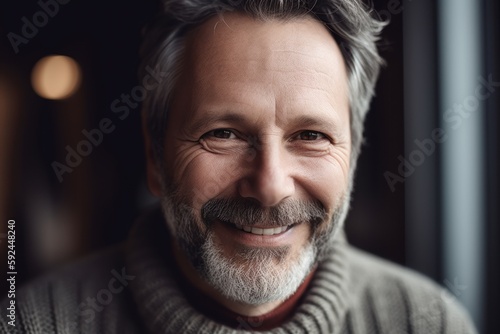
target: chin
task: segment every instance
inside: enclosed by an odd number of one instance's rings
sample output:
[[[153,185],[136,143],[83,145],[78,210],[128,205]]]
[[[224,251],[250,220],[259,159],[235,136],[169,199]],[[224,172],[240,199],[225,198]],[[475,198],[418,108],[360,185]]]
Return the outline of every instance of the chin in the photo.
[[[261,305],[269,302],[285,300],[295,292],[310,272],[315,263],[316,253],[312,244],[308,243],[303,249],[293,252],[291,247],[271,248],[244,248],[236,250],[233,256],[229,256],[214,239],[214,235],[209,233],[208,237],[202,248],[201,261],[202,265],[197,269],[202,277],[214,288],[227,298],[234,301],[250,305]]]

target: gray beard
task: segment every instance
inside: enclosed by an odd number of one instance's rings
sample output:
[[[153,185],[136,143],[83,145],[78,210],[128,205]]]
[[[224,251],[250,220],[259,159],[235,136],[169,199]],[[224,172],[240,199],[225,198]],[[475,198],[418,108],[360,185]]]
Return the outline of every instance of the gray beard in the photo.
[[[292,295],[298,288],[312,268],[315,262],[315,254],[312,244],[308,243],[297,259],[290,259],[288,264],[286,260],[290,255],[288,247],[278,250],[265,248],[255,249],[248,252],[238,252],[234,258],[228,258],[223,255],[219,247],[214,242],[213,233],[209,233],[209,237],[203,245],[202,258],[205,269],[202,274],[209,283],[228,299],[250,305],[260,305],[275,301],[283,301]]]
[[[200,219],[187,201],[178,196],[174,187],[164,187],[161,203],[165,219],[171,235],[177,240],[190,262],[205,281],[225,297],[231,300],[250,305],[259,305],[274,301],[284,301],[296,291],[313,268],[330,250],[337,231],[342,227],[349,208],[349,196],[345,195],[341,199],[330,222],[326,224],[324,210],[316,203],[287,202],[279,205],[278,209],[268,213],[252,204],[246,209],[245,204],[231,206],[230,200],[211,199],[203,207]],[[262,248],[239,247],[230,258],[224,254],[211,228],[211,218],[227,218],[228,214],[240,223],[250,219],[254,220],[250,225],[254,225],[264,221],[269,224],[278,226],[284,222],[310,222],[313,235],[301,251],[295,257],[290,251],[290,247]]]

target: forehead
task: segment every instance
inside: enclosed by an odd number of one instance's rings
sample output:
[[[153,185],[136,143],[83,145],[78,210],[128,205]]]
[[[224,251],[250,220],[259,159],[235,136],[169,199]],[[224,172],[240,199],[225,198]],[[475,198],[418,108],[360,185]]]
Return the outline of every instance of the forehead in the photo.
[[[226,13],[222,16],[213,17],[189,33],[187,37],[182,86],[186,96],[195,109],[201,104],[208,105],[221,102],[251,104],[258,108],[261,103],[263,108],[271,103],[285,107],[292,102],[296,104],[307,104],[312,101],[319,106],[341,109],[348,104],[347,78],[345,64],[337,43],[323,24],[308,15],[287,20],[271,19],[263,21],[238,13]]]

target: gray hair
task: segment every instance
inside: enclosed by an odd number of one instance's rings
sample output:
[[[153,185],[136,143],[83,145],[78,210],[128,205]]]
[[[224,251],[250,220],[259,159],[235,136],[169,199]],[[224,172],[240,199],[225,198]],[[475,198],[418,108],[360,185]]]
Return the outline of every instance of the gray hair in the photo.
[[[363,125],[370,101],[374,94],[374,87],[383,61],[378,53],[376,43],[382,28],[387,24],[372,17],[373,10],[369,8],[360,0],[163,0],[163,7],[155,18],[143,31],[144,39],[141,51],[142,62],[140,66],[139,75],[142,79],[147,73],[146,69],[153,65],[156,71],[161,71],[163,79],[160,85],[146,96],[143,107],[147,130],[151,139],[156,162],[162,165],[164,135],[167,123],[167,113],[174,86],[181,70],[181,60],[185,45],[185,36],[188,31],[214,15],[237,11],[261,20],[272,19],[289,19],[309,15],[321,22],[328,28],[339,46],[347,67],[349,92],[351,136],[352,147],[351,154],[351,178],[359,155],[363,136]]]

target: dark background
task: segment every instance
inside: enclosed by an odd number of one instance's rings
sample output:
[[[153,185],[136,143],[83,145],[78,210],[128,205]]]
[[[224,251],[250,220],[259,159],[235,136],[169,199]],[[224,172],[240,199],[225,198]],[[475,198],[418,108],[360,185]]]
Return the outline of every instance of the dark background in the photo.
[[[4,3],[0,9],[0,232],[5,234],[7,219],[16,219],[17,285],[21,284],[39,274],[103,247],[123,240],[134,220],[146,206],[153,202],[145,185],[143,145],[140,124],[140,106],[132,110],[127,118],[120,120],[111,110],[112,101],[129,92],[138,82],[136,74],[141,28],[156,11],[156,1],[73,1],[59,6],[59,12],[25,45],[20,45],[16,55],[6,37],[9,32],[21,33],[22,17],[30,18],[42,8],[35,2],[21,1]],[[416,223],[408,215],[405,184],[398,183],[392,192],[384,176],[385,171],[397,171],[399,163],[398,156],[405,154],[405,135],[408,131],[404,101],[405,66],[413,66],[414,62],[404,64],[404,41],[408,41],[408,31],[403,29],[403,19],[410,15],[415,2],[399,1],[404,8],[392,7],[393,1],[374,1],[376,9],[385,20],[390,15],[391,22],[384,31],[380,46],[381,54],[386,60],[366,122],[366,143],[359,161],[352,207],[346,226],[349,240],[354,245],[388,259],[420,271],[443,284],[439,198],[434,195],[439,192],[440,162],[439,153],[425,162],[433,177],[421,179],[428,186],[426,192],[420,194],[419,209],[428,213],[426,237],[412,238],[408,226]],[[495,300],[500,300],[498,243],[500,239],[497,223],[498,190],[497,165],[498,96],[488,100],[485,116],[487,127],[484,134],[487,139],[485,174],[488,178],[486,211],[485,264],[484,289],[488,291],[484,304],[486,311],[480,321],[485,332],[496,333],[500,328],[495,316]],[[82,85],[76,94],[65,100],[53,101],[38,97],[31,87],[30,78],[32,68],[39,59],[50,54],[61,54],[73,57],[80,65],[83,75]],[[64,162],[66,144],[73,147],[83,138],[81,130],[97,128],[102,118],[110,118],[116,127],[71,174],[64,174],[63,183],[59,182],[51,166],[52,161]],[[439,101],[437,66],[438,51],[436,34],[437,8],[431,1],[420,0],[428,8],[421,18],[422,34],[427,34],[428,64],[430,71],[429,88],[434,87],[427,96],[436,109]],[[484,33],[484,73],[498,73],[498,2],[483,0],[481,29]],[[6,239],[0,239],[1,268],[6,267]],[[2,269],[2,295],[7,291]],[[439,122],[437,112],[430,129]]]

